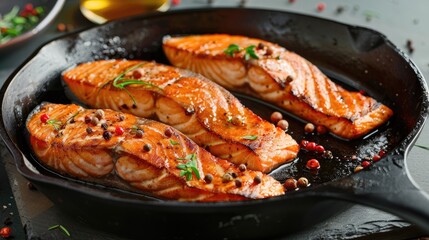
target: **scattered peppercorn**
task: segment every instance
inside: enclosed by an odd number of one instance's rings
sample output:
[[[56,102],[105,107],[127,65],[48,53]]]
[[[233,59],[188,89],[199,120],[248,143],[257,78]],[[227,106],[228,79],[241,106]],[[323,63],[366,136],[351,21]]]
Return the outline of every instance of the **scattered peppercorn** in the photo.
[[[327,150],[323,152],[322,157],[325,159],[333,159],[333,153],[329,150]]]
[[[116,126],[115,129],[115,134],[118,135],[122,135],[124,133],[124,129],[122,127],[118,126]]]
[[[253,181],[254,181],[255,184],[259,184],[263,181],[262,180],[260,176],[255,176]]]
[[[316,159],[311,159],[307,161],[306,166],[307,168],[311,170],[315,170],[320,169],[320,164],[318,160]]]
[[[86,130],[87,133],[89,134],[93,133],[93,129],[89,127],[87,127]]]
[[[343,12],[345,8],[342,6],[338,6],[336,10],[336,13],[339,14],[343,13]]]
[[[3,238],[9,238],[11,234],[11,228],[9,227],[4,227],[0,229],[0,236]]]
[[[270,117],[271,121],[271,122],[276,123],[283,119],[283,117],[281,113],[276,111],[277,112],[273,112]]]
[[[313,133],[315,129],[315,128],[314,124],[310,123],[307,123],[304,128],[305,133]]]
[[[172,131],[170,128],[166,128],[165,132],[164,133],[166,137],[171,137],[173,132]]]
[[[363,167],[359,165],[360,166],[356,166],[354,170],[354,174],[355,173],[359,172],[364,169]]]
[[[308,143],[305,148],[307,151],[315,151],[315,150],[317,146],[318,145],[314,142],[308,142]]]
[[[230,173],[225,173],[222,177],[222,182],[225,183],[229,182],[233,180],[233,178]]]
[[[316,130],[319,135],[323,135],[327,133],[328,131],[326,127],[321,125],[318,125],[316,129]]]
[[[406,47],[407,47],[409,53],[412,54],[414,51],[413,43],[412,40],[408,39],[406,43]]]
[[[288,121],[287,121],[283,119],[277,122],[277,127],[281,128],[282,130],[287,131],[289,126],[289,125]]]
[[[207,183],[211,183],[213,180],[213,175],[211,174],[206,174],[204,178],[204,181]]]
[[[142,77],[142,75],[139,70],[134,70],[132,75],[134,79],[138,79]]]
[[[284,187],[287,188],[285,189],[289,191],[294,190],[297,188],[297,182],[294,178],[290,178],[286,180],[284,184]]]
[[[372,164],[370,162],[365,160],[366,161],[362,161],[361,166],[362,164],[362,167],[366,169],[367,168]]]
[[[87,124],[91,122],[91,118],[89,116],[85,116],[84,118],[84,122]]]
[[[382,158],[378,155],[374,155],[372,159],[375,163],[376,162],[380,160]]]
[[[104,131],[103,134],[103,138],[106,140],[110,140],[112,136],[112,134],[110,132],[106,131]]]
[[[236,187],[240,188],[242,185],[242,181],[240,179],[236,179],[235,182]]]
[[[324,147],[322,145],[318,145],[315,147],[315,151],[319,153],[324,153],[325,151]]]
[[[237,173],[233,172],[230,173],[233,178],[237,178],[238,177]]]
[[[264,43],[260,42],[259,44],[258,42],[257,49],[259,50],[264,49],[265,45]]]
[[[96,109],[95,115],[99,120],[103,119],[104,115],[104,111],[100,109],[98,109],[97,111]]]
[[[66,24],[62,23],[58,23],[60,24],[57,24],[57,30],[60,32],[65,32],[67,29]]]
[[[247,170],[247,168],[245,164],[240,164],[238,167],[241,172],[243,172]]]
[[[97,117],[92,117],[91,120],[91,124],[95,126],[97,126],[99,122],[99,121]]]
[[[320,3],[318,3],[317,6],[317,11],[320,12],[324,11],[326,7],[326,4],[322,2]]]
[[[273,52],[272,48],[269,47],[268,46],[264,55],[267,56],[269,56],[273,54]]]
[[[42,123],[46,123],[49,119],[50,118],[48,114],[42,114],[40,117],[40,119]]]
[[[300,145],[302,146],[300,147],[306,148],[309,142],[310,141],[305,140],[301,140]]]
[[[309,183],[308,179],[304,177],[300,177],[297,182],[297,186],[300,188],[304,188],[308,187]]]
[[[120,115],[119,118],[120,122],[121,121],[125,120],[125,116],[124,115]]]
[[[136,131],[136,137],[138,138],[142,138],[143,136],[143,132],[144,134],[143,130],[139,129]]]
[[[143,147],[143,149],[144,151],[149,152],[152,148],[150,144],[145,144]]]
[[[101,126],[103,130],[107,130],[108,128],[108,127],[107,123],[102,123]]]

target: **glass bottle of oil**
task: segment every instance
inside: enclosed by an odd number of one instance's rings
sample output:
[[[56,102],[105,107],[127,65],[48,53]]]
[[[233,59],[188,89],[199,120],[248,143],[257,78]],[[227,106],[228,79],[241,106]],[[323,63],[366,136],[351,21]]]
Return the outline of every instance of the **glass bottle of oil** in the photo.
[[[152,11],[165,11],[169,9],[170,0],[80,0],[80,7],[82,14],[92,22],[100,24],[110,20],[116,19],[128,16],[136,15]]]

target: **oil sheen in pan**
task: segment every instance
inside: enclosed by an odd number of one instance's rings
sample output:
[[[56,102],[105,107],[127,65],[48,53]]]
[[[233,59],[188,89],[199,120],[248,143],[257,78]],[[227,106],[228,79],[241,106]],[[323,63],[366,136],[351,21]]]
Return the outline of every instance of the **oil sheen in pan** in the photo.
[[[312,152],[304,150],[300,151],[297,158],[290,163],[281,166],[270,173],[274,178],[282,182],[289,178],[295,178],[306,177],[313,186],[340,178],[352,174],[356,166],[360,165],[365,158],[371,158],[382,150],[387,152],[393,148],[400,140],[401,134],[393,131],[392,122],[396,122],[394,118],[384,125],[364,138],[350,141],[346,141],[329,134],[320,135],[316,133],[307,135],[304,131],[305,122],[297,118],[283,110],[271,104],[250,96],[233,92],[234,95],[247,107],[263,118],[269,121],[271,113],[275,111],[279,111],[289,123],[288,133],[299,143],[303,140],[314,142],[319,145],[332,152],[332,158],[324,158],[322,153]],[[62,82],[61,79],[56,79],[51,89],[42,95],[41,102],[45,101],[56,103],[72,103],[79,104],[85,107],[85,105],[79,102]],[[41,173],[63,177],[65,177],[53,172],[40,164],[33,155],[32,161],[36,162],[35,166]],[[317,171],[311,171],[305,167],[308,160],[315,158],[320,162],[321,168]],[[329,77],[347,89],[354,90],[350,85],[345,84],[346,79],[338,79],[329,74]],[[97,187],[106,188],[96,183],[91,183],[75,180],[81,183],[93,185]],[[122,190],[118,190],[107,187],[108,190],[123,192]]]

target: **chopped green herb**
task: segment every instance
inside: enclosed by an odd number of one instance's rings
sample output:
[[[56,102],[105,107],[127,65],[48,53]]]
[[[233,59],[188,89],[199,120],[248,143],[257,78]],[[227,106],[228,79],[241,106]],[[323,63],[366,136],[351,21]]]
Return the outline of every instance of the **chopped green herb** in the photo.
[[[236,44],[230,44],[227,49],[224,50],[224,53],[232,57],[234,54],[235,53],[240,51],[240,47]]]
[[[132,100],[134,105],[136,105],[136,102],[134,97],[125,87],[132,84],[136,84],[143,85],[161,90],[163,90],[161,88],[151,83],[145,81],[125,78],[125,75],[130,72],[137,69],[138,68],[147,63],[144,62],[139,64],[138,64],[127,69],[116,77],[111,81],[107,82],[107,83],[100,87],[100,90],[112,82],[114,82],[111,84],[115,87],[125,91],[129,95]]]
[[[415,144],[415,146],[426,150],[429,150],[429,147]]]
[[[171,139],[170,140],[170,144],[173,145],[178,145],[179,143]]]
[[[53,126],[56,129],[54,130],[58,130],[61,129],[62,125],[61,121],[54,119],[49,119],[51,120],[47,120],[46,123]]]
[[[71,237],[71,234],[70,233],[64,226],[60,225],[55,225],[50,227],[49,226],[48,230],[53,230],[58,228],[62,230],[62,231],[66,236]]]
[[[242,139],[251,140],[252,140],[252,141],[257,139],[259,137],[255,135],[246,135],[248,136],[243,136]]]
[[[10,12],[9,12],[2,17],[0,14],[0,44],[5,43],[15,37],[27,31],[39,22],[40,17],[44,12],[43,7],[39,7],[33,8],[32,4],[27,4],[21,12],[18,6],[13,7]]]
[[[198,180],[199,179],[201,178],[197,167],[197,158],[195,153],[187,155],[185,158],[180,158],[177,160],[191,160],[184,164],[178,164],[176,167],[176,168],[181,170],[180,172],[180,176],[185,176],[187,181],[193,180],[192,179],[192,174],[193,172],[196,176]]]
[[[245,50],[245,54],[244,57],[246,61],[250,59],[250,57],[254,59],[259,59],[259,58],[256,54],[254,50],[255,46],[256,45],[253,45],[249,46],[244,49]]]

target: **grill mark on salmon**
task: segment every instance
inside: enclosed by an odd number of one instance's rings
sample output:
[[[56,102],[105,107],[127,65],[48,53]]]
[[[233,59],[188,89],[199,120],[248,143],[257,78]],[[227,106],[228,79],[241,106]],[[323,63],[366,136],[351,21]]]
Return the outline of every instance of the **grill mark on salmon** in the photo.
[[[334,134],[345,139],[355,139],[363,136],[385,123],[393,115],[393,111],[386,106],[369,97],[356,92],[347,91],[333,82],[315,66],[300,56],[278,45],[263,40],[241,36],[234,36],[223,34],[210,34],[180,37],[164,37],[163,49],[170,62],[175,66],[200,73],[217,83],[230,90],[245,92],[275,104],[303,119],[326,127]],[[242,48],[254,45],[256,46],[254,50],[259,59],[244,60],[244,51],[237,52],[232,56],[227,55],[224,51],[230,44],[236,44]]]
[[[184,135],[170,127],[161,123],[110,110],[104,110],[104,116],[96,126],[91,123],[85,123],[85,116],[94,117],[96,110],[86,109],[76,105],[45,104],[29,116],[27,123],[27,128],[30,135],[30,143],[34,152],[40,161],[55,171],[87,181],[114,185],[127,190],[140,191],[160,198],[184,201],[226,201],[265,198],[284,194],[283,186],[270,176],[257,171],[247,170],[242,172],[232,163],[215,157],[205,150],[199,147]],[[181,170],[176,167],[191,160],[186,157],[194,155],[200,178],[193,171],[191,180],[187,180],[186,176],[181,176]],[[60,122],[61,126],[57,129],[49,123],[43,123],[40,117],[46,113],[50,118]],[[238,176],[232,181],[223,183],[222,178],[225,173],[233,173]],[[112,133],[112,137],[107,140],[103,137],[104,130],[100,125],[105,122],[108,126],[107,131]],[[211,183],[206,183],[203,179],[206,174],[210,174],[214,177]],[[135,131],[136,127],[144,132],[142,137],[137,137]],[[115,134],[116,127],[121,127],[125,130],[123,134]],[[258,185],[254,180],[256,176],[263,180]],[[242,186],[237,187],[234,180],[242,181]],[[144,149],[144,144],[150,144],[151,150]],[[172,133],[170,137],[165,136],[167,129]],[[87,133],[87,127],[91,128],[93,132]],[[122,121],[120,115],[124,116]],[[177,143],[173,145],[171,141]]]
[[[219,157],[224,158],[236,164],[246,164],[249,169],[268,172],[282,164],[291,161],[296,157],[299,150],[298,144],[286,133],[272,124],[262,119],[245,107],[231,94],[223,88],[203,77],[192,72],[152,62],[117,60],[105,60],[81,64],[75,68],[67,71],[63,75],[63,79],[73,94],[84,103],[94,108],[108,108],[133,114],[142,117],[150,117],[172,126],[188,136],[199,145]],[[137,68],[125,74],[124,78],[138,81],[147,85],[137,84],[127,85],[125,89],[116,88],[112,82],[117,76],[133,67]],[[253,140],[244,139],[245,135],[258,137]],[[97,68],[97,75],[91,70]]]

